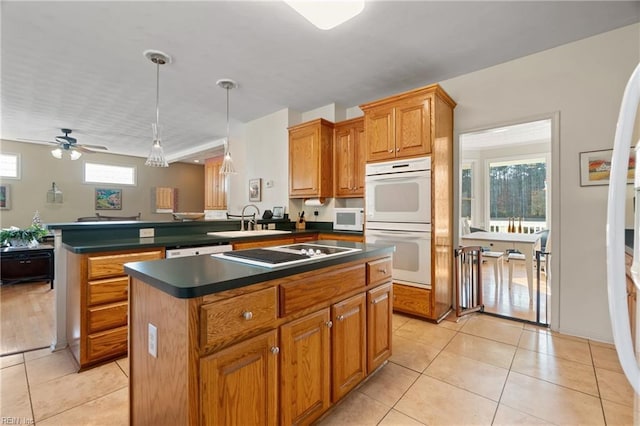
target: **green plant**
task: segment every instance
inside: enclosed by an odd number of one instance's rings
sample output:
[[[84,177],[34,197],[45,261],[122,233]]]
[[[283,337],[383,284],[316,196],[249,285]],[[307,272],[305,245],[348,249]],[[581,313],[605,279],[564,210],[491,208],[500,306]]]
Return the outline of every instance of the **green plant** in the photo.
[[[0,230],[0,241],[4,244],[13,240],[17,240],[28,243],[34,241],[41,241],[42,238],[48,234],[48,231],[38,224],[34,224],[26,228],[20,229],[22,228],[13,227]]]

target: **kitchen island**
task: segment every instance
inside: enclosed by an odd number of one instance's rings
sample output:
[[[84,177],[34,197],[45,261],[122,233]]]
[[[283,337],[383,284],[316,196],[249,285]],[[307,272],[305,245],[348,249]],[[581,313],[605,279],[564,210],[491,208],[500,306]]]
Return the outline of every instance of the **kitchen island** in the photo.
[[[391,314],[392,304],[391,259],[393,247],[338,241],[321,241],[322,245],[358,249],[338,256],[314,259],[296,265],[268,268],[207,256],[127,263],[124,268],[131,277],[129,298],[130,424],[196,424],[211,425],[234,424],[308,424],[315,420],[382,365],[391,354]]]

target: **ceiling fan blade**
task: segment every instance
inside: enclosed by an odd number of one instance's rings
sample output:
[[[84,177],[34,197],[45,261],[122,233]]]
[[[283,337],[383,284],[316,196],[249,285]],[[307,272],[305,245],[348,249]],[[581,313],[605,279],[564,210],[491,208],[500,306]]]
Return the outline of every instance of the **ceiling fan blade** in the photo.
[[[51,144],[60,145],[60,143],[55,141],[39,140],[30,139],[22,138],[16,138],[16,140],[21,141],[32,142],[43,143],[47,143]]]
[[[89,149],[82,145],[72,145],[71,144],[70,149],[74,149],[80,152],[90,154],[92,154],[96,152]]]
[[[76,147],[82,147],[86,148],[104,150],[108,150],[108,148],[104,146],[99,145],[83,144],[75,144]]]
[[[64,143],[75,144],[77,143],[77,139],[69,136],[67,135],[63,136],[56,136],[55,139],[60,143]]]

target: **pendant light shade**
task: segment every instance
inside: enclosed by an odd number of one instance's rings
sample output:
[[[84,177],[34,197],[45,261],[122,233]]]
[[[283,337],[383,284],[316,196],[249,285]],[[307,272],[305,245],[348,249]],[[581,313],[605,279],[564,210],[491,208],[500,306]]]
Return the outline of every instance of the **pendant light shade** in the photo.
[[[226,138],[224,144],[224,156],[222,165],[220,169],[220,174],[224,175],[235,174],[237,173],[233,164],[229,148],[229,90],[238,87],[237,83],[235,81],[228,79],[222,79],[218,80],[216,84],[220,87],[226,90],[226,114],[227,112],[226,121],[227,131]]]
[[[159,70],[160,66],[171,62],[171,57],[163,52],[151,50],[144,51],[144,56],[156,65],[156,119],[155,123],[152,123],[152,132],[153,136],[152,145],[149,155],[145,163],[146,166],[157,167],[169,167],[168,163],[166,160],[161,142],[161,138],[159,120]]]

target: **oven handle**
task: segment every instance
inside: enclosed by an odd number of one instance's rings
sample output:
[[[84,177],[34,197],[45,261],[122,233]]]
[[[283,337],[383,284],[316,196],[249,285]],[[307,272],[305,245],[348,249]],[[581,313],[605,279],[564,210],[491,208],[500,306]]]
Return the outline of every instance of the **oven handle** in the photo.
[[[414,181],[418,178],[423,178],[430,179],[430,172],[411,172],[400,174],[400,176],[396,176],[395,174],[387,175],[381,175],[365,176],[365,183],[370,183],[375,182],[377,183],[394,181],[392,182]]]
[[[397,236],[404,235],[408,236],[412,239],[430,239],[430,232],[422,232],[400,231],[377,231],[373,232],[368,232],[365,236],[375,237],[379,235],[384,235]]]

